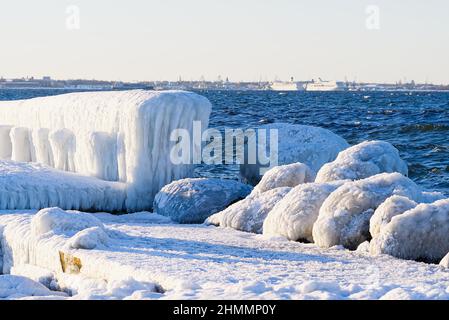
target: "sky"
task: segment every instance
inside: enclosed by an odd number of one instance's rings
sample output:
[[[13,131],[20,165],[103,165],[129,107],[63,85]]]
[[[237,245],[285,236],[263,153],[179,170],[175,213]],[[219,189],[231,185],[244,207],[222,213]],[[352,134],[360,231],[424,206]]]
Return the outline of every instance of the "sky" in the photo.
[[[297,81],[315,78],[371,82],[383,82],[410,81],[449,84],[449,1],[445,0],[191,0],[20,0],[0,0],[0,76],[7,78],[27,76],[50,76],[56,79],[72,79],[76,78],[131,81],[160,80],[199,80],[202,76],[207,80],[229,77],[230,81],[287,80],[293,76]]]

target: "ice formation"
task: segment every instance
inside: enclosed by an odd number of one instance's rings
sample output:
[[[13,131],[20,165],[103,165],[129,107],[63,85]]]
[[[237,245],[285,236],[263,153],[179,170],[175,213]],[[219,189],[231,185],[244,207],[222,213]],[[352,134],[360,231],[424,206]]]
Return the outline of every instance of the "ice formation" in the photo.
[[[257,195],[251,196],[232,205],[226,209],[210,217],[206,220],[206,224],[217,225],[223,227],[228,227],[243,231],[255,233],[262,233],[262,229],[264,221],[267,215],[272,209],[292,188],[288,187],[279,187]]]
[[[259,194],[272,189],[280,187],[294,187],[300,184],[309,182],[313,182],[315,178],[315,173],[306,165],[302,163],[287,164],[289,165],[278,166],[271,169],[264,174],[260,182],[257,184],[252,193],[252,195]]]
[[[203,223],[206,218],[224,209],[231,204],[237,201],[244,199],[251,191],[251,187],[236,181],[205,178],[196,179],[188,178],[173,182],[162,188],[160,192],[156,195],[154,203],[154,211],[163,216],[169,217],[172,220],[181,223]]]
[[[78,232],[91,228],[98,228],[104,231],[104,227],[101,221],[99,220],[91,214],[82,212],[68,211],[61,210],[60,208],[48,208],[40,211],[34,216],[31,222],[31,234],[36,238],[43,236],[47,236],[48,233],[62,235],[69,237],[75,236]]]
[[[296,241],[299,240],[306,240],[313,243],[312,230],[313,226],[318,217],[321,206],[327,197],[340,186],[345,182],[343,181],[327,183],[308,183],[299,185],[294,188],[281,200],[280,200],[268,214],[263,225],[263,234],[271,236],[283,236],[290,240]]]
[[[0,102],[0,158],[8,160],[27,161],[38,161],[62,170],[71,171],[105,180],[126,182],[128,186],[126,204],[127,209],[131,211],[150,209],[155,195],[165,184],[189,176],[192,172],[192,165],[174,165],[170,160],[170,151],[175,142],[170,141],[170,135],[174,129],[185,129],[192,133],[194,121],[200,121],[203,129],[207,128],[211,105],[207,99],[194,93],[178,91],[166,91],[162,92],[138,90],[128,91],[72,93],[62,95],[24,100]]]
[[[89,250],[97,248],[103,248],[108,246],[110,239],[103,227],[94,226],[96,227],[91,227],[80,231],[70,238],[68,244],[69,248],[76,249],[84,249]]]
[[[45,297],[48,299],[53,296],[56,297],[63,297],[67,295],[60,292],[55,292],[50,290],[43,285],[37,282],[22,276],[10,275],[0,275],[0,299],[18,299],[26,297]]]
[[[335,161],[324,165],[317,173],[316,182],[325,182],[348,179],[353,180],[363,179],[381,173],[390,173],[397,172],[407,176],[408,170],[406,163],[400,158],[398,150],[389,143],[381,141],[366,141],[357,145],[351,147],[339,153]]]
[[[449,251],[449,199],[443,199],[430,204],[420,204],[414,208],[394,217],[387,225],[382,228],[380,233],[371,241],[370,250],[371,254],[388,254],[398,258],[438,263]]]
[[[337,245],[342,245],[347,248],[355,250],[359,244],[370,239],[369,228],[369,222],[374,212],[374,210],[388,198],[394,195],[401,195],[416,200],[420,199],[422,192],[420,188],[411,180],[398,173],[383,173],[361,180],[346,183],[331,194],[324,202],[320,210],[318,218],[313,227],[313,239],[320,247],[331,247]]]
[[[96,178],[82,176],[74,173],[61,171],[36,163],[24,163],[0,160],[0,210],[34,209],[38,209],[50,207],[60,207],[64,209],[68,209],[90,211],[104,211],[113,212],[125,210],[126,186],[124,183],[103,181]]]
[[[449,268],[449,251],[448,254],[440,261],[439,265],[445,268]]]
[[[370,231],[371,237],[376,237],[380,232],[382,228],[390,222],[393,217],[403,213],[417,206],[419,204],[414,201],[402,196],[394,195],[383,202],[375,211],[373,215],[370,220]]]
[[[267,130],[267,139],[269,147],[269,130],[272,129],[278,130],[278,165],[283,165],[298,162],[306,164],[316,173],[325,163],[335,160],[339,152],[349,147],[348,143],[341,137],[326,129],[317,127],[282,123],[274,123],[262,126],[259,128]],[[261,175],[260,169],[265,166],[258,164],[242,164],[240,167],[240,174],[250,183],[255,185],[260,181]]]

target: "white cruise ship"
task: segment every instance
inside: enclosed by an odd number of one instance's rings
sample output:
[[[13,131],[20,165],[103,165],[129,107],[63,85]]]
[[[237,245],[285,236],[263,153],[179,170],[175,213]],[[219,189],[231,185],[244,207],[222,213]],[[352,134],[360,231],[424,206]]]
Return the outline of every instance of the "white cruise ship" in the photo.
[[[306,84],[305,90],[308,91],[332,91],[343,90],[343,86],[342,88],[336,81],[325,81],[320,78],[317,79],[319,80],[313,80],[313,81]]]

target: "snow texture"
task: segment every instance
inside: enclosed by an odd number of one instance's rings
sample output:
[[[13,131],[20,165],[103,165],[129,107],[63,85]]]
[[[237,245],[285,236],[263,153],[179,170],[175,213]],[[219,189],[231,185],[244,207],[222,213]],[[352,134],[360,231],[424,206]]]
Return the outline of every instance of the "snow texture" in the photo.
[[[58,292],[53,292],[51,291],[43,285],[26,277],[13,275],[0,275],[0,299],[19,299],[24,297],[37,296],[46,297],[47,300],[51,296],[65,296],[65,294]]]
[[[58,234],[68,236],[70,237],[74,235],[78,238],[83,237],[78,233],[81,231],[86,231],[86,229],[90,230],[90,233],[97,233],[97,229],[104,231],[104,227],[101,221],[99,220],[91,214],[82,212],[71,211],[65,211],[58,208],[48,208],[39,211],[33,218],[31,222],[31,234],[36,238],[47,235],[47,233]]]
[[[201,178],[195,179],[189,178],[175,181],[166,186],[156,195],[154,203],[154,211],[163,216],[169,217],[173,221],[181,223],[203,223],[205,219],[214,214],[223,210],[234,202],[244,199],[251,191],[251,187],[236,181],[205,178]]]
[[[278,130],[278,165],[282,165],[300,162],[306,164],[316,173],[325,163],[333,161],[341,151],[349,147],[348,143],[341,137],[326,129],[311,126],[280,123],[274,123],[262,126],[259,129],[267,130],[267,148],[269,148],[270,142],[269,130],[272,129]],[[255,185],[261,180],[260,169],[266,167],[258,162],[254,164],[245,163],[240,166],[240,172],[243,178],[251,184]],[[269,154],[269,150],[265,150],[267,155]]]
[[[325,182],[341,180],[357,180],[367,178],[382,173],[390,173],[397,172],[407,176],[408,170],[406,163],[400,158],[398,150],[389,143],[381,141],[367,141],[351,147],[339,153],[338,157],[332,162],[324,165],[317,173],[316,182]]]
[[[170,135],[174,129],[186,129],[193,132],[193,121],[201,121],[203,130],[207,129],[211,106],[210,102],[205,98],[196,94],[182,91],[166,91],[162,92],[138,90],[131,91],[97,92],[74,93],[24,100],[0,102],[0,158],[21,161],[38,161],[61,170],[77,172],[83,175],[97,177],[105,180],[126,182],[128,186],[126,206],[129,211],[145,210],[151,208],[155,194],[165,185],[172,181],[190,176],[193,168],[189,165],[174,165],[170,160],[170,152],[175,142],[170,142]]]
[[[50,207],[59,207],[64,209],[68,209],[90,211],[105,211],[112,212],[125,210],[126,188],[125,184],[118,182],[109,182],[90,177],[82,176],[74,173],[61,171],[36,163],[23,163],[0,160],[0,210],[34,209],[38,209]]]
[[[313,226],[318,217],[319,211],[326,198],[334,191],[344,183],[344,181],[327,183],[308,183],[299,185],[291,190],[283,199],[279,201],[269,213],[263,224],[263,234],[270,236],[283,236],[290,240],[296,241],[300,240],[313,242],[312,231]]]
[[[383,202],[375,211],[373,215],[370,220],[370,233],[373,238],[377,236],[380,232],[382,228],[390,222],[393,217],[403,213],[417,206],[419,204],[414,201],[402,196],[394,195]]]
[[[443,199],[430,204],[420,204],[414,208],[394,217],[387,225],[382,228],[380,234],[371,241],[370,252],[375,255],[382,254],[388,254],[398,258],[437,263],[449,252],[449,199]]]
[[[75,249],[84,249],[89,250],[107,247],[109,243],[110,239],[106,232],[105,232],[104,228],[96,226],[97,227],[92,227],[82,230],[77,233],[72,237],[70,239],[68,244],[70,248]]]
[[[243,231],[255,233],[262,233],[263,224],[266,217],[273,208],[292,188],[288,187],[279,187],[257,195],[251,196],[232,205],[226,209],[210,217],[206,220],[206,224],[210,224],[224,227],[228,227]]]
[[[311,182],[315,180],[315,174],[307,165],[300,163],[287,164],[289,165],[278,166],[271,169],[264,174],[261,180],[256,186],[251,194],[254,195],[259,194],[267,191],[273,189],[280,187],[294,187],[300,184]]]
[[[3,211],[0,215],[0,228],[9,229],[0,233],[5,252],[5,261],[11,261],[12,252],[16,260],[13,271],[34,279],[46,278],[45,283],[55,283],[59,288],[70,295],[64,299],[271,299],[449,299],[449,285],[448,270],[439,266],[398,259],[385,255],[375,257],[338,248],[322,249],[313,244],[307,244],[270,238],[261,235],[199,225],[153,224],[141,216],[153,216],[147,213],[140,214],[128,221],[122,216],[103,214],[96,215],[110,232],[113,239],[108,248],[100,250],[74,250],[69,253],[79,258],[83,265],[78,274],[62,273],[57,250],[64,247],[69,239],[54,235],[37,242],[32,239],[30,224],[35,212]],[[58,292],[47,292],[44,299],[53,299]],[[39,297],[30,296],[33,300]]]
[[[378,206],[391,196],[395,195],[399,195],[418,200],[420,199],[422,191],[414,182],[398,173],[383,173],[361,180],[346,183],[331,194],[324,202],[320,210],[318,218],[313,228],[313,239],[320,247],[331,247],[337,245],[342,245],[347,248],[355,250],[362,242],[370,239],[369,228],[369,222],[371,217]]]

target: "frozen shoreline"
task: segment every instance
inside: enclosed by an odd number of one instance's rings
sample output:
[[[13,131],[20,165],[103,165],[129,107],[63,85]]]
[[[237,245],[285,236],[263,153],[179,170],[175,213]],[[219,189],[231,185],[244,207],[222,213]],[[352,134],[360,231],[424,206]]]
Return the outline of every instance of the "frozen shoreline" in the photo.
[[[311,244],[303,244],[227,229],[197,225],[159,224],[165,220],[155,214],[144,213],[128,216],[114,216],[107,214],[93,215],[103,222],[111,238],[109,247],[98,250],[70,250],[70,254],[80,259],[82,266],[79,274],[62,273],[58,251],[65,246],[65,240],[57,235],[36,243],[30,240],[30,223],[34,212],[0,211],[0,233],[3,244],[9,246],[22,264],[32,257],[37,259],[34,264],[46,270],[74,293],[72,299],[109,299],[136,298],[165,299],[389,299],[449,299],[449,271],[441,266],[396,259],[388,256],[371,257],[361,252],[353,252],[337,247],[325,250]],[[16,235],[14,242],[5,238],[4,228],[7,223]],[[29,276],[31,268],[15,265],[15,271]],[[3,252],[3,260],[7,261],[7,253]]]

